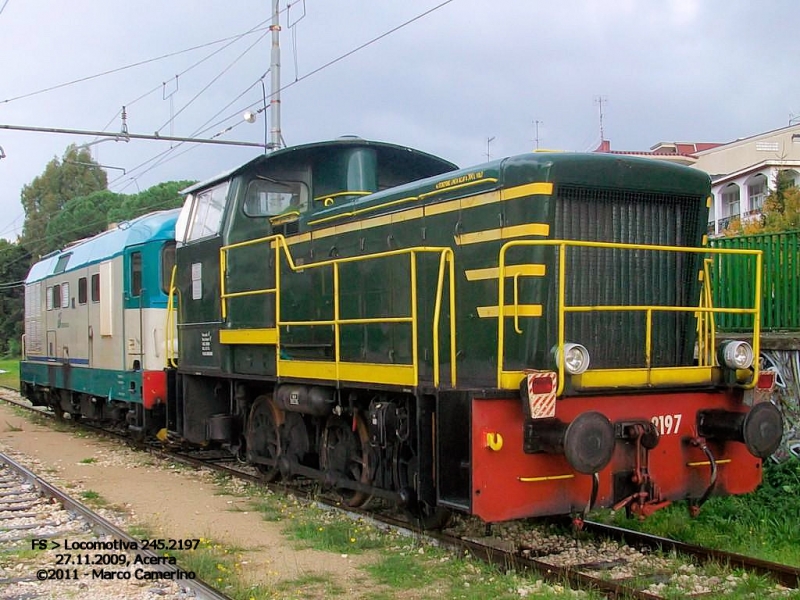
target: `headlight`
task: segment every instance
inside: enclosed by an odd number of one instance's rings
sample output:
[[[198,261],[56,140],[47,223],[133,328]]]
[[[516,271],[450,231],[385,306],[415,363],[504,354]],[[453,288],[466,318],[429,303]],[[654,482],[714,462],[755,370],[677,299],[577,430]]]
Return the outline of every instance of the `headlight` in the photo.
[[[580,344],[572,343],[565,343],[563,349],[563,365],[565,370],[570,374],[580,374],[586,371],[589,365],[590,359],[588,351],[585,347]],[[558,351],[557,346],[554,350],[557,365],[562,364],[562,355]]]
[[[720,357],[723,363],[728,367],[732,369],[746,369],[751,367],[753,363],[754,357],[753,349],[747,342],[741,341],[726,341],[720,347]]]

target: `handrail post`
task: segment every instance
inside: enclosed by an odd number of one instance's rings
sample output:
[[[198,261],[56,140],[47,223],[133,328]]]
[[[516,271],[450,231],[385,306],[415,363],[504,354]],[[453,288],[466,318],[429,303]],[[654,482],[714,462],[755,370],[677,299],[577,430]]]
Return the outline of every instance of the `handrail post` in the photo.
[[[652,309],[647,309],[646,314],[646,321],[645,344],[646,345],[645,352],[645,364],[647,369],[651,369],[652,356],[651,358],[652,350]]]
[[[419,381],[419,370],[418,331],[417,289],[416,251],[412,250],[409,253],[411,285],[411,314],[412,318],[411,322],[412,328],[412,359],[414,386],[418,385]]]
[[[455,276],[455,265],[453,250],[449,248],[445,251],[448,257],[449,267],[450,299],[450,307],[451,359],[451,386],[455,387],[457,383],[457,373],[456,362],[457,354],[456,323]]]
[[[514,326],[516,334],[521,334],[523,333],[519,326],[519,294],[518,285],[520,273],[518,272],[514,274],[514,280],[513,278],[514,286]],[[503,308],[501,306],[501,311]]]
[[[220,250],[220,256],[219,260],[220,268],[220,288],[221,310],[221,317],[224,322],[227,318],[227,304],[225,284],[227,265],[227,249],[223,247]]]
[[[564,360],[563,353],[565,341],[565,316],[566,312],[565,308],[566,286],[566,245],[563,241],[558,243],[559,251],[558,295],[558,345],[556,353],[557,358],[558,380],[556,396],[560,396],[563,392],[565,384],[564,370]]]
[[[340,351],[340,311],[339,268],[339,262],[334,261],[331,264],[333,272],[334,294],[334,356],[336,380],[340,381],[340,362],[341,358]]]
[[[509,244],[505,244],[501,249],[498,264],[498,309],[497,326],[498,330],[497,365],[497,387],[502,387],[502,374],[504,363],[504,320],[505,288],[504,284],[506,267],[505,262],[506,250]]]

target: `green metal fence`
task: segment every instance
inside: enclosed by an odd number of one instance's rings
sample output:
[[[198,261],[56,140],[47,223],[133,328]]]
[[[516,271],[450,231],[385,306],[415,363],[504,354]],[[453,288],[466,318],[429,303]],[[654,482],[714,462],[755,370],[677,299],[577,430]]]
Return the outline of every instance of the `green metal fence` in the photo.
[[[762,331],[800,331],[800,257],[798,253],[800,246],[800,230],[791,232],[751,235],[710,240],[711,247],[726,248],[758,249],[763,251],[762,289]],[[752,274],[733,270],[713,280],[714,304],[727,306],[740,305],[743,299],[752,298]],[[717,315],[717,325],[719,329],[733,331],[745,329],[749,326],[743,317],[738,315]]]

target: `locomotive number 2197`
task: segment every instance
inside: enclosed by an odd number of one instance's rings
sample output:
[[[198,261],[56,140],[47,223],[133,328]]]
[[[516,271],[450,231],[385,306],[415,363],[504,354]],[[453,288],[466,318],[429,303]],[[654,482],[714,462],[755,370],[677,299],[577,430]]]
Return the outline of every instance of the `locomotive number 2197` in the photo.
[[[651,421],[660,435],[678,434],[679,429],[682,418],[682,414],[678,413],[678,414],[657,415],[652,417]]]

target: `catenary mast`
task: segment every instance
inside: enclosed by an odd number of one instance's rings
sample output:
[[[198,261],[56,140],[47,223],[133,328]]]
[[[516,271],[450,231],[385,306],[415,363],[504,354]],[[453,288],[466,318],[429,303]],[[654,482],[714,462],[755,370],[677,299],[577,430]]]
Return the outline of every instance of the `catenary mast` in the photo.
[[[272,0],[272,23],[270,29],[272,33],[271,59],[270,70],[271,74],[270,119],[271,123],[269,148],[274,150],[280,148],[282,136],[280,122],[280,48],[279,35],[280,31],[279,18],[279,0]]]

